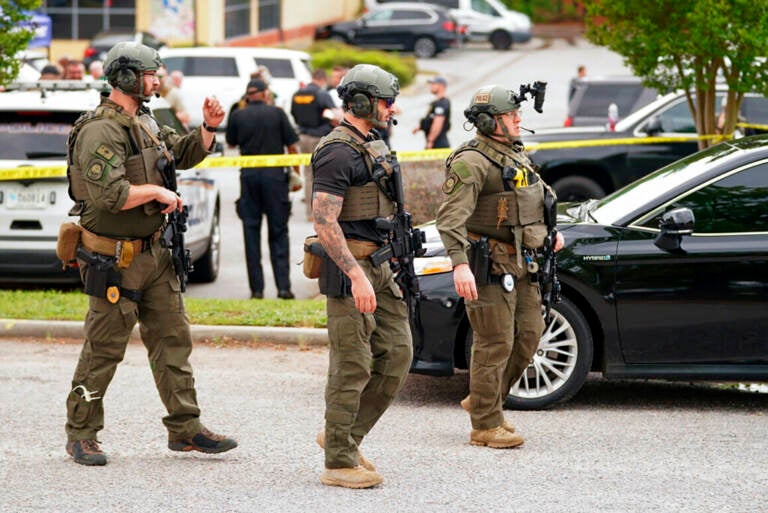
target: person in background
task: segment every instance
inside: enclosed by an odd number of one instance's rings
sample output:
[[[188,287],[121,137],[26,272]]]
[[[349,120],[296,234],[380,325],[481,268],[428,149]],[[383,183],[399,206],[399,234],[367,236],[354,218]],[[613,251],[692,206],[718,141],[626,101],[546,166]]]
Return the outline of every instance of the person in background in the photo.
[[[85,68],[84,64],[80,61],[76,60],[69,60],[64,68],[63,79],[68,80],[83,80],[85,75]]]
[[[413,129],[412,133],[415,134],[422,130],[425,133],[426,141],[425,149],[442,148],[450,148],[447,133],[450,128],[450,100],[446,97],[447,80],[443,77],[437,76],[428,81],[430,87],[430,91],[436,98],[431,102],[426,116],[421,119],[419,126]]]
[[[579,65],[577,68],[577,73],[575,77],[571,79],[569,86],[568,100],[571,100],[575,92],[578,81],[583,78],[587,76],[586,65]]]
[[[91,79],[95,81],[100,80],[105,80],[103,66],[103,62],[100,60],[95,60],[91,62],[88,68],[88,72]]]
[[[182,86],[184,76],[182,71],[180,70],[174,70],[170,72],[169,76],[176,88],[181,88]]]
[[[289,243],[288,220],[291,213],[291,203],[289,199],[290,173],[298,173],[297,165],[293,170],[285,167],[272,167],[240,168],[240,197],[236,202],[236,211],[243,225],[248,276],[252,299],[263,299],[264,278],[261,262],[261,219],[266,215],[267,219],[270,258],[279,299],[291,299],[295,297],[291,290],[289,262]],[[246,105],[231,112],[226,129],[226,143],[232,147],[237,146],[242,156],[255,155],[298,154],[298,137],[283,109],[267,104],[267,84],[259,79],[251,79],[245,91]]]
[[[169,77],[166,69],[163,65],[158,71],[157,75],[160,82],[159,94],[167,101],[177,118],[182,124],[187,131],[189,129],[190,115],[184,104],[182,97],[177,88]]]
[[[60,80],[62,77],[62,73],[59,67],[55,64],[48,64],[43,67],[39,80]]]

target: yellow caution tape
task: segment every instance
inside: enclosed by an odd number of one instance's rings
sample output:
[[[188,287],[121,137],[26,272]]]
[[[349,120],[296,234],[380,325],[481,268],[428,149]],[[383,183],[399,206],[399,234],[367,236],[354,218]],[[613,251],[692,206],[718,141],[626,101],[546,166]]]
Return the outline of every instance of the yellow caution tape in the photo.
[[[207,157],[194,168],[242,168],[279,167],[308,165],[312,154],[278,154],[276,155],[263,155],[228,157]],[[711,140],[717,142],[731,138],[725,135],[706,135],[702,136],[658,137],[580,140],[536,143],[526,144],[526,149],[539,150],[637,144],[645,144],[675,142],[685,142],[701,140]],[[56,166],[38,167],[28,166],[6,169],[0,169],[0,181],[37,179],[59,177],[66,177],[66,165]],[[410,162],[440,160],[447,158],[452,150],[451,148],[414,151],[406,151],[396,152],[399,162]],[[768,130],[768,126],[762,125],[739,125],[757,128],[762,128]]]

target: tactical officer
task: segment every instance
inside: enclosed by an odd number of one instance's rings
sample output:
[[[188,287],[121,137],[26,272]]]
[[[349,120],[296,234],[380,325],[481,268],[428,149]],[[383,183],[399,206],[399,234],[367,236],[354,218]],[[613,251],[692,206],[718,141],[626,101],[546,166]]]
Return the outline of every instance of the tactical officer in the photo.
[[[537,278],[535,261],[548,233],[544,211],[545,195],[554,194],[535,172],[519,138],[519,98],[501,86],[486,86],[476,92],[464,116],[477,128],[476,136],[456,149],[447,159],[446,179],[442,188],[445,197],[437,213],[437,228],[452,263],[456,291],[465,301],[467,313],[473,330],[473,349],[470,368],[470,395],[462,401],[462,406],[470,412],[472,427],[470,441],[472,445],[505,448],[519,446],[524,440],[503,417],[502,404],[511,387],[527,367],[538,345],[544,326],[541,310],[541,295]],[[562,236],[558,234],[555,251],[562,247]]]
[[[166,214],[182,209],[182,198],[164,186],[174,172],[174,161],[181,168],[191,167],[202,161],[214,145],[214,131],[225,115],[216,98],[206,98],[203,107],[204,125],[182,138],[170,127],[160,126],[145,104],[160,86],[156,73],[162,63],[156,50],[134,42],[121,42],[112,47],[105,60],[105,72],[112,91],[104,95],[97,109],[80,117],[72,129],[68,143],[68,177],[75,206],[69,214],[80,216],[80,224],[76,225],[79,238],[77,260],[89,300],[89,310],[85,323],[85,341],[67,399],[67,451],[78,464],[105,465],[107,460],[96,439],[104,423],[103,399],[118,364],[123,358],[132,329],[138,320],[157,388],[168,414],[163,420],[169,434],[168,448],[175,451],[225,452],[237,446],[234,440],[211,432],[202,425],[189,358],[192,347],[189,324],[183,304],[179,278],[175,273],[170,250],[160,243]]]
[[[429,79],[430,91],[436,98],[431,102],[426,116],[420,120],[419,126],[413,129],[412,133],[415,134],[419,131],[424,131],[426,139],[425,149],[449,148],[450,146],[447,136],[450,126],[451,109],[450,102],[446,95],[447,80],[444,77],[439,76]]]
[[[299,129],[299,148],[302,153],[312,153],[322,137],[330,133],[333,128],[331,123],[335,116],[334,112],[336,108],[334,101],[325,89],[327,84],[327,75],[324,69],[317,69],[312,72],[312,81],[305,87],[293,94],[291,106],[291,113]],[[307,220],[311,220],[312,166],[302,166],[305,185],[305,204]]]
[[[326,254],[320,276],[321,292],[327,295],[327,310],[330,353],[326,397],[325,431],[318,435],[318,443],[325,448],[325,469],[320,480],[327,485],[360,488],[372,487],[384,481],[372,464],[358,452],[361,442],[393,400],[405,381],[412,357],[411,337],[406,306],[388,261],[375,267],[368,257],[384,243],[387,235],[378,229],[374,219],[395,212],[395,203],[378,188],[373,176],[380,171],[375,162],[392,162],[392,156],[373,128],[386,128],[399,87],[396,77],[376,66],[362,64],[351,68],[338,88],[345,114],[342,123],[321,140],[311,159],[315,177],[313,193],[314,228]]]

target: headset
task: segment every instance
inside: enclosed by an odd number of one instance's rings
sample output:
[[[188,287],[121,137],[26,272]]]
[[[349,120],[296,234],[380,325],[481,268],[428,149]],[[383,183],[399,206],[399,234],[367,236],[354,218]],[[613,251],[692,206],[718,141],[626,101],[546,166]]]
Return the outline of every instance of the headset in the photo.
[[[464,111],[465,116],[469,122],[473,124],[480,132],[488,134],[495,132],[497,125],[495,118],[490,114],[486,112],[473,112],[471,108],[469,108]]]
[[[352,95],[348,102],[349,109],[353,115],[359,118],[365,118],[371,115],[373,110],[372,99],[366,95],[358,92]]]
[[[125,56],[120,56],[116,61],[118,68],[116,71],[115,82],[116,87],[124,92],[135,92],[138,85],[138,78],[134,70],[129,66],[131,61],[132,60]]]

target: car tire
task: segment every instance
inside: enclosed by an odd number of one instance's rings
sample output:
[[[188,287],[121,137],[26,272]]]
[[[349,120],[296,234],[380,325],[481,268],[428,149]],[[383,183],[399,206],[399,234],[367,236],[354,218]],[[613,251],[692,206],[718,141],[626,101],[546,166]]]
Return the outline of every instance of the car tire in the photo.
[[[437,51],[437,47],[435,42],[432,38],[428,37],[419,37],[414,41],[413,54],[418,58],[430,58],[436,55]]]
[[[209,283],[213,282],[217,279],[220,267],[221,241],[221,232],[218,207],[216,208],[213,215],[208,245],[206,251],[202,257],[194,262],[193,270],[190,276],[190,281],[197,283]]]
[[[513,385],[503,407],[510,409],[525,410],[546,409],[571,398],[581,389],[591,368],[594,348],[592,334],[588,323],[576,305],[564,298],[551,309],[550,323],[546,326],[538,348],[531,363],[519,381]]]
[[[339,34],[332,34],[327,40],[341,43],[348,44],[348,39],[345,37]]]
[[[489,40],[494,50],[508,50],[512,45],[512,39],[509,33],[505,31],[501,30],[497,30],[490,35]]]
[[[567,176],[556,181],[552,185],[560,202],[578,202],[590,199],[598,199],[605,196],[605,190],[596,182],[588,177],[573,175],[575,176]]]

